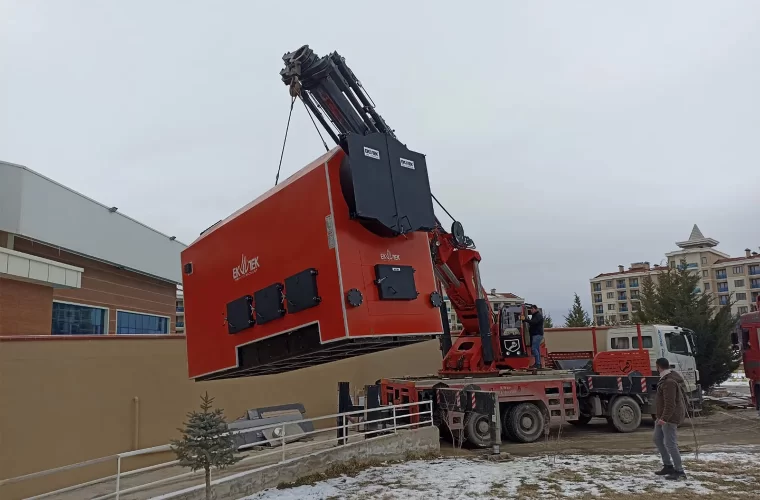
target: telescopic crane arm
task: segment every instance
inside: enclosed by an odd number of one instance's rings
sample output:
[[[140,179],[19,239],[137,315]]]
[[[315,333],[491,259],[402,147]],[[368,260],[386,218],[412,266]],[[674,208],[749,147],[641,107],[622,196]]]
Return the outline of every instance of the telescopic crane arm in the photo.
[[[346,64],[345,59],[336,52],[324,57],[319,57],[307,45],[283,56],[285,67],[280,73],[283,82],[290,87],[291,96],[301,98],[305,104],[331,136],[337,145],[343,146],[342,139],[349,133],[364,135],[375,132],[382,133],[395,138],[394,132],[376,110],[374,105],[358,79]]]
[[[500,333],[482,284],[479,267],[480,255],[474,248],[473,241],[465,235],[461,223],[454,221],[451,232],[446,231],[434,215],[424,155],[410,151],[398,141],[394,132],[379,113],[357,77],[337,52],[320,58],[305,44],[300,48],[283,56],[285,67],[280,72],[282,80],[288,87],[292,98],[300,98],[334,140],[346,152],[345,179],[341,165],[341,182],[352,216],[371,231],[382,236],[393,237],[415,231],[424,231],[428,233],[434,270],[442,293],[448,296],[463,326],[456,343],[452,343],[445,303],[440,306],[445,335],[441,338],[441,350],[444,357],[442,373],[491,373],[505,367],[517,368],[514,358],[507,367],[500,349]],[[384,169],[387,164],[389,189],[381,194]],[[371,182],[364,188],[359,181],[370,171]],[[360,200],[364,189],[372,194]],[[371,198],[372,204],[362,202]]]

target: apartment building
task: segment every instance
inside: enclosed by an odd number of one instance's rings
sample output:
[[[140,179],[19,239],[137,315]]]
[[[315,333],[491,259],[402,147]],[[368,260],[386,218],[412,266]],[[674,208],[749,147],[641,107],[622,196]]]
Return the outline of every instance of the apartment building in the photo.
[[[695,223],[688,240],[676,242],[678,249],[665,254],[669,268],[675,268],[685,261],[685,267],[702,278],[701,285],[697,288],[697,292],[708,292],[713,295],[716,306],[724,305],[735,300],[732,310],[734,314],[742,314],[755,308],[753,304],[760,290],[760,255],[746,248],[744,257],[733,257],[716,249],[719,242],[713,238],[705,237]],[[640,308],[640,289],[645,277],[649,276],[656,281],[658,274],[667,268],[663,266],[655,265],[651,267],[649,262],[632,263],[628,269],[621,265],[617,272],[601,273],[590,280],[591,296],[595,324],[631,322],[633,313]]]
[[[494,312],[499,311],[504,306],[511,306],[524,304],[524,299],[512,293],[506,292],[497,292],[496,289],[491,289],[487,296],[489,302]],[[451,306],[449,299],[445,296],[445,300],[449,314],[449,320],[451,331],[456,332],[462,330],[462,325],[457,318],[456,313]]]

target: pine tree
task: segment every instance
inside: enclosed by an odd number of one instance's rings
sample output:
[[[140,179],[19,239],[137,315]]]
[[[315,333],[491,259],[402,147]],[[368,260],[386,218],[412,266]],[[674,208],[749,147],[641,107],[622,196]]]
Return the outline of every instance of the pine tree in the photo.
[[[634,320],[639,323],[648,324],[657,323],[683,327],[694,331],[697,351],[695,358],[700,377],[700,384],[705,390],[728,379],[733,371],[737,369],[740,363],[739,353],[732,346],[731,336],[736,326],[737,318],[730,312],[733,302],[730,298],[728,303],[717,308],[712,305],[715,299],[710,293],[701,293],[697,291],[702,277],[687,269],[685,260],[681,260],[681,265],[658,274],[657,284],[649,276],[644,279],[640,293],[641,309],[634,314]]]
[[[577,293],[574,293],[574,303],[572,308],[568,312],[568,314],[565,318],[565,327],[584,327],[591,326],[592,322],[588,314],[583,308],[581,301]]]
[[[553,328],[553,321],[550,314],[548,312],[547,314],[544,318],[544,328]]]
[[[234,464],[240,459],[235,456],[236,448],[233,437],[230,433],[221,408],[212,410],[213,399],[206,394],[201,399],[201,412],[193,411],[187,414],[188,422],[183,423],[185,429],[178,429],[182,434],[182,439],[170,442],[181,466],[190,468],[194,471],[201,469],[205,470],[206,500],[211,500],[210,472],[212,467],[222,469]]]

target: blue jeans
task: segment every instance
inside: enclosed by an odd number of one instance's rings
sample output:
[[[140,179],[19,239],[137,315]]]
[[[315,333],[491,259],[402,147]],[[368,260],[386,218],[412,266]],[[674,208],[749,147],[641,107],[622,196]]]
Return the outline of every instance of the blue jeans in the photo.
[[[655,422],[654,441],[663,461],[663,465],[672,465],[676,471],[683,471],[682,461],[677,442],[677,425],[670,423],[661,424]]]
[[[534,365],[538,367],[542,365],[540,350],[541,343],[543,340],[543,335],[537,335],[535,336],[531,336],[531,348],[532,354],[534,358]]]

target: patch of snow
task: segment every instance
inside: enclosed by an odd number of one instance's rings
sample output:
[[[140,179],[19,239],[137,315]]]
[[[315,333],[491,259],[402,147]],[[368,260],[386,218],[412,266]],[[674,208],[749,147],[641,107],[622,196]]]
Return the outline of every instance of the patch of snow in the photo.
[[[749,387],[749,381],[750,380],[747,379],[743,380],[728,380],[718,385],[717,387],[740,387],[738,386],[745,387],[745,386]]]
[[[572,455],[566,456],[518,458],[507,462],[497,463],[460,458],[413,461],[365,470],[354,477],[337,477],[310,486],[265,490],[244,500],[312,500],[365,498],[410,499],[427,500],[431,498],[462,499],[481,498],[515,498],[521,493],[542,498],[556,494],[569,498],[586,498],[603,494],[652,492],[663,493],[686,490],[697,495],[709,493],[718,485],[710,484],[710,478],[716,473],[702,472],[691,474],[687,482],[670,482],[653,474],[661,465],[658,456],[650,455],[606,456],[602,455]],[[760,467],[760,454],[744,453],[701,453],[700,462],[716,462],[722,465],[733,464],[743,470]],[[684,455],[687,475],[693,455]],[[735,477],[737,484],[745,481],[741,477]]]

